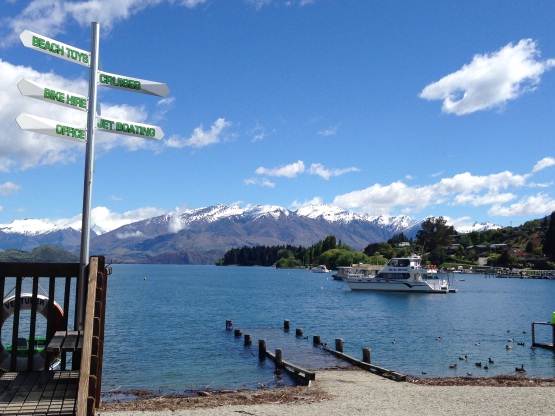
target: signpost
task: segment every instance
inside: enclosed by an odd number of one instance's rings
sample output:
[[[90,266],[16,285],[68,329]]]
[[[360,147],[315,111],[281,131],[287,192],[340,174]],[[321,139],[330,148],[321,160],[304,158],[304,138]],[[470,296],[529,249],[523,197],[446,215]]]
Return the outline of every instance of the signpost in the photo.
[[[22,113],[15,119],[20,127],[25,130],[47,135],[85,143],[86,141],[86,129],[82,127],[69,126],[65,123],[24,113]]]
[[[24,46],[57,57],[88,67],[91,59],[90,53],[88,52],[74,47],[35,33],[25,29],[20,35],[20,38]]]
[[[23,78],[17,85],[22,95],[53,103],[82,111],[87,111],[87,97],[72,93],[64,90],[51,88],[43,86],[35,82]]]
[[[25,130],[86,143],[80,262],[80,271],[77,283],[77,294],[75,324],[76,329],[83,330],[84,309],[86,294],[85,270],[89,260],[90,225],[93,173],[95,130],[100,130],[113,133],[159,140],[165,135],[160,127],[112,118],[100,115],[100,110],[97,111],[97,85],[164,97],[170,92],[166,84],[99,71],[98,67],[99,57],[99,22],[91,22],[91,53],[26,30],[19,35],[24,46],[89,68],[89,81],[88,98],[70,92],[44,86],[32,81],[23,79],[17,84],[22,95],[87,112],[87,123],[86,128],[71,126],[64,123],[24,113],[15,118],[20,127]]]
[[[99,71],[98,81],[100,85],[112,88],[119,89],[151,95],[163,97],[167,96],[169,92],[168,84],[135,78]]]

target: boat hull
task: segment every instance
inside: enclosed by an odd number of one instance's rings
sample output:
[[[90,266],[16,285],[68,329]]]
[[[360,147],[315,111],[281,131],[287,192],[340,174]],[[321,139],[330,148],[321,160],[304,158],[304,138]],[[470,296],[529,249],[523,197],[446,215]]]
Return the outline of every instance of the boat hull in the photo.
[[[439,281],[430,283],[426,281],[414,282],[416,281],[389,281],[385,279],[373,278],[369,278],[355,279],[348,278],[343,279],[352,291],[394,292],[427,293],[449,293],[450,291],[448,285],[440,283]]]

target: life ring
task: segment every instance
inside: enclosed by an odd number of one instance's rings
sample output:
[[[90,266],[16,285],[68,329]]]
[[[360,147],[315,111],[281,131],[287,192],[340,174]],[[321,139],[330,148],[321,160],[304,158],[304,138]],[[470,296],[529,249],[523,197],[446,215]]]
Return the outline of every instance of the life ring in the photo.
[[[2,313],[0,327],[4,324],[9,317],[15,313],[16,295],[3,299]],[[64,330],[63,314],[63,310],[56,301],[53,301],[53,331]],[[0,369],[6,371],[10,371],[11,357],[11,353],[4,348],[0,339]],[[48,319],[49,298],[42,295],[37,295],[36,302],[36,311]],[[32,370],[39,371],[44,369],[45,365],[46,348],[39,353],[33,355],[33,359]],[[31,310],[33,302],[33,295],[30,293],[22,293],[20,299],[20,310]],[[23,371],[28,370],[28,357],[17,357],[16,371]]]

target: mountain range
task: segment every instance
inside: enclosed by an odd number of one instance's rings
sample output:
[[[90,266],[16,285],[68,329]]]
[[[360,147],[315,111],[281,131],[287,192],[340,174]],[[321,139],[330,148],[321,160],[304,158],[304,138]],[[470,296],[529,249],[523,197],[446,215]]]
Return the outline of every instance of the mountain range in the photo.
[[[91,232],[90,253],[103,255],[111,262],[132,263],[214,264],[228,250],[235,247],[262,245],[272,246],[289,245],[308,247],[330,235],[355,249],[362,249],[371,243],[385,241],[395,234],[403,232],[407,237],[414,237],[420,228],[421,221],[405,216],[375,216],[355,213],[327,205],[311,205],[292,211],[279,206],[259,205],[242,208],[236,205],[219,205],[170,213],[136,222],[105,232],[99,227],[93,226]],[[80,230],[56,225],[36,219],[24,219],[0,226],[0,249],[32,250],[41,245],[50,244],[78,254],[80,243]],[[501,227],[491,223],[475,224],[471,228],[457,230],[461,232],[479,231]]]

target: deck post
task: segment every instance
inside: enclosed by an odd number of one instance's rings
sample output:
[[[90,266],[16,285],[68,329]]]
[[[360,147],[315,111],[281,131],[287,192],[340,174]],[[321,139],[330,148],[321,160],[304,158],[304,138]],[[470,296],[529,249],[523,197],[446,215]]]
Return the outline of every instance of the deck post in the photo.
[[[339,352],[343,353],[343,339],[338,338],[338,339],[335,340],[335,348],[337,352]]]
[[[281,368],[283,365],[283,353],[281,348],[276,348],[275,353],[275,363],[276,367]]]
[[[318,335],[314,335],[313,338],[313,345],[320,345],[321,343],[320,336]]]
[[[363,348],[362,350],[362,354],[363,356],[362,361],[366,363],[371,364],[371,349],[369,348]]]
[[[266,340],[260,339],[259,342],[259,360],[265,360],[266,358]]]
[[[290,326],[290,321],[288,320],[284,320],[284,330],[285,332],[289,332]]]
[[[296,335],[297,337],[301,337],[303,336],[303,332],[302,328],[296,328]]]
[[[244,345],[246,346],[250,346],[252,343],[251,335],[249,334],[245,334],[244,337]]]
[[[535,323],[532,323],[531,326],[532,343],[532,346],[535,346],[536,345],[535,340]]]

